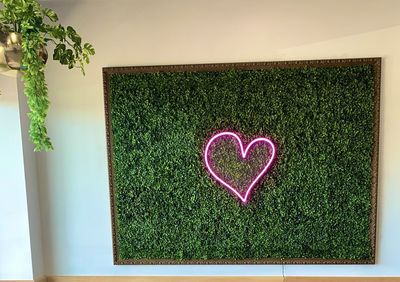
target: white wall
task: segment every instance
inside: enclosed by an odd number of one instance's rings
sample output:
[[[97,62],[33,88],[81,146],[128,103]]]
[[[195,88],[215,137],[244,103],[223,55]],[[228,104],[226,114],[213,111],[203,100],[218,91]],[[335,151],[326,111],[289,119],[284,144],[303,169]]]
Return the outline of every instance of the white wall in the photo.
[[[33,279],[31,254],[27,198],[25,187],[25,181],[23,157],[18,103],[17,86],[15,77],[10,77],[0,76],[0,90],[2,94],[0,97],[0,202],[0,280],[15,279]]]
[[[25,186],[27,201],[27,214],[29,221],[29,235],[31,251],[32,270],[33,278],[39,278],[45,275],[44,270],[42,249],[41,218],[37,176],[36,161],[36,155],[34,151],[34,146],[29,137],[29,119],[27,114],[29,111],[27,104],[27,99],[24,93],[23,83],[20,76],[17,78],[17,87],[19,107],[19,115],[21,131],[21,141],[23,150],[24,172]]]
[[[47,74],[52,105],[48,119],[49,133],[55,145],[55,152],[38,154],[38,170],[43,228],[44,255],[47,274],[62,275],[281,275],[282,266],[113,266],[112,261],[112,248],[105,138],[102,78],[101,67],[108,66],[169,64],[313,59],[380,56],[384,57],[383,73],[379,197],[379,223],[378,264],[371,266],[284,266],[285,275],[400,275],[400,227],[398,223],[399,205],[400,150],[396,145],[400,143],[399,129],[400,111],[400,86],[396,81],[400,75],[399,65],[400,61],[400,0],[374,1],[370,0],[332,1],[306,0],[299,1],[213,0],[73,0],[63,1],[44,2],[58,10],[62,23],[74,25],[85,39],[93,43],[97,53],[87,70],[87,75],[84,79],[78,71],[70,72],[53,62],[49,63]]]

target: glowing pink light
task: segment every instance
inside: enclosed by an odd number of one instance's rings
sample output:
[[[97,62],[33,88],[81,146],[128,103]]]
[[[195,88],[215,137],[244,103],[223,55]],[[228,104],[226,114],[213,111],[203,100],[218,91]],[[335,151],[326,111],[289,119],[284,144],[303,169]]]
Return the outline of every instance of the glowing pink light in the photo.
[[[206,146],[204,155],[204,159],[207,169],[213,177],[225,187],[235,194],[242,202],[246,204],[250,197],[251,192],[256,184],[262,176],[266,174],[272,163],[276,155],[276,149],[274,143],[270,140],[268,138],[260,137],[253,140],[244,149],[243,143],[240,138],[237,134],[232,132],[226,131],[227,132],[222,132],[215,135],[209,140]],[[268,161],[259,173],[255,177],[245,191],[244,196],[241,194],[233,187],[216,174],[212,168],[209,161],[209,150],[212,143],[216,140],[222,137],[226,137],[227,135],[236,139],[240,147],[241,156],[244,160],[248,156],[248,152],[253,145],[257,143],[264,143],[268,144],[271,149],[271,154]]]

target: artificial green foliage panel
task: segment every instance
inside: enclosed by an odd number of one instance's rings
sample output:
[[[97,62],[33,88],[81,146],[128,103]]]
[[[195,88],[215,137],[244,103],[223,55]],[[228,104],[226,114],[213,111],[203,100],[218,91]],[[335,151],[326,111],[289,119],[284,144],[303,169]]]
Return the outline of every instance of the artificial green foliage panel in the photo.
[[[293,259],[339,261],[369,261],[374,258],[371,230],[373,173],[375,72],[372,63],[346,66],[280,67],[250,70],[230,68],[216,71],[166,71],[123,73],[113,73],[108,76],[108,112],[110,123],[113,210],[114,214],[114,249],[116,261],[121,263],[150,262],[224,262]],[[257,136],[269,136],[277,145],[277,157],[270,171],[253,192],[248,205],[243,204],[210,177],[204,165],[203,154],[205,144],[213,133],[227,129],[237,132],[247,141]]]

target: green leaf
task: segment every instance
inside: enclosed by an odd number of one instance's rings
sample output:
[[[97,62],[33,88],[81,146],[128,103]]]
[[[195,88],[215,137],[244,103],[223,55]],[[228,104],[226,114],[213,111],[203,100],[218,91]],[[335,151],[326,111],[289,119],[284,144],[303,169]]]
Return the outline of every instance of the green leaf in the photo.
[[[67,29],[67,34],[70,35],[76,35],[77,34],[75,30],[72,26],[67,26],[67,27],[66,31]]]
[[[89,43],[85,43],[84,46],[84,50],[86,50],[86,51],[89,55],[93,55],[95,54],[95,50],[93,46]]]
[[[45,8],[42,10],[44,15],[49,18],[52,22],[54,22],[58,21],[58,17],[56,13],[51,9],[47,8]]]

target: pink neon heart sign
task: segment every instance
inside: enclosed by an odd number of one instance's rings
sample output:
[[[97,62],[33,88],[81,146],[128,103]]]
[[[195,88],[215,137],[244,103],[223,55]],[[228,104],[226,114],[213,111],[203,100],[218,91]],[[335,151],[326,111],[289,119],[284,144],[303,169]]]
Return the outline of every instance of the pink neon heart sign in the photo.
[[[225,131],[214,135],[208,141],[205,148],[204,159],[207,170],[214,179],[235,195],[245,204],[249,201],[252,190],[255,186],[267,172],[276,156],[276,148],[274,143],[270,139],[263,137],[254,138],[245,148],[240,137],[234,132]],[[239,149],[238,152],[242,160],[248,160],[251,156],[251,150],[254,150],[257,145],[267,145],[269,148],[269,155],[264,156],[264,160],[256,174],[252,175],[249,182],[241,192],[233,183],[228,181],[224,175],[216,169],[216,164],[212,162],[211,153],[213,146],[217,146],[219,141],[230,139],[235,142],[236,146],[239,145]]]

